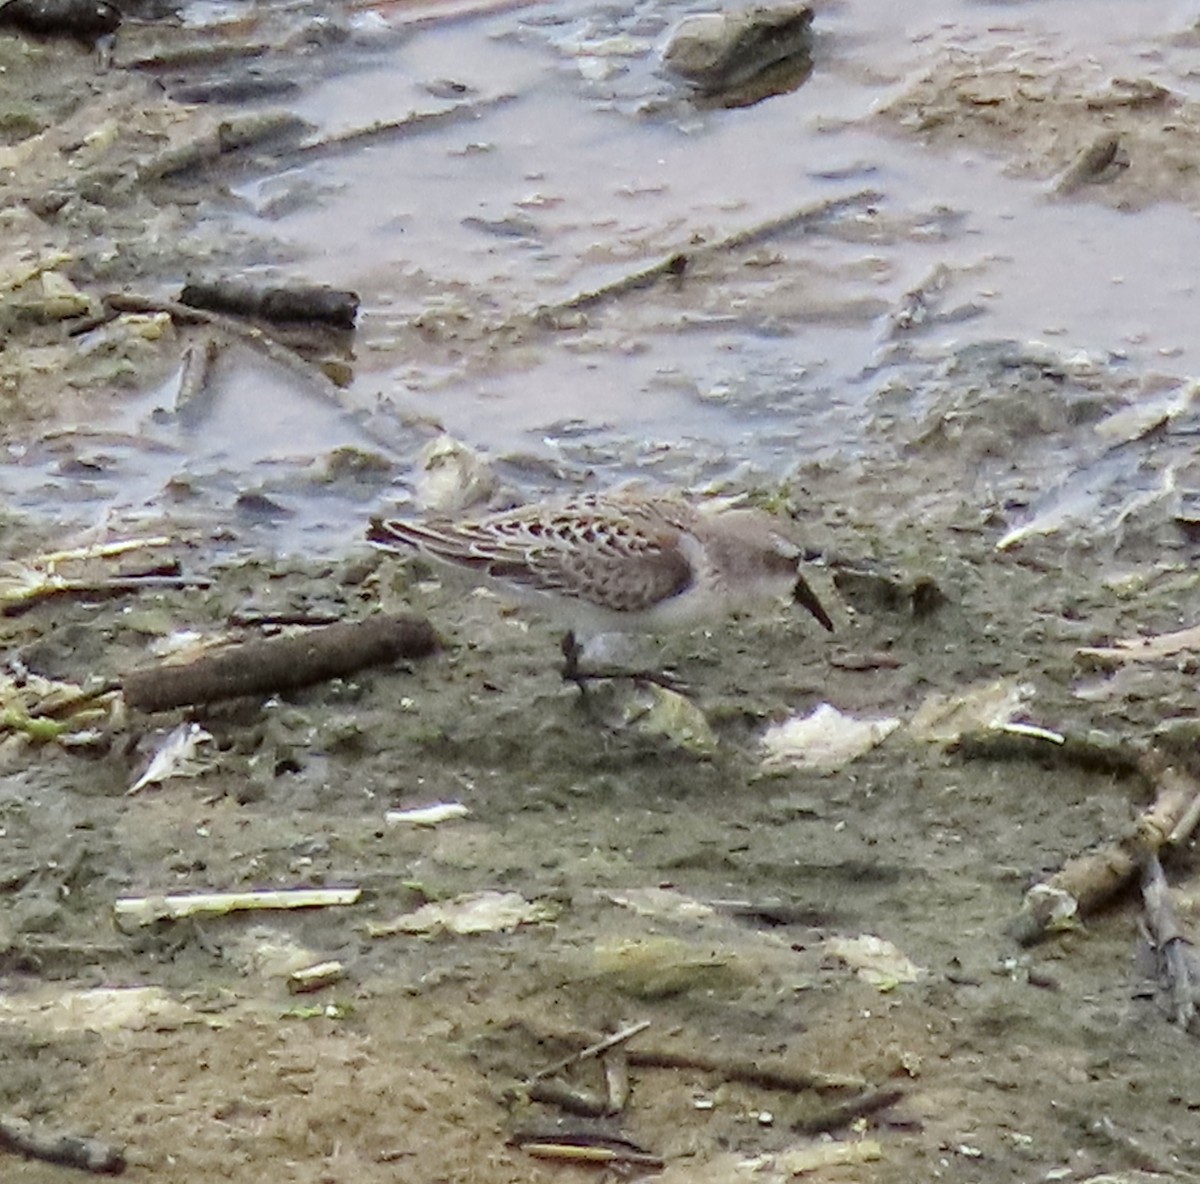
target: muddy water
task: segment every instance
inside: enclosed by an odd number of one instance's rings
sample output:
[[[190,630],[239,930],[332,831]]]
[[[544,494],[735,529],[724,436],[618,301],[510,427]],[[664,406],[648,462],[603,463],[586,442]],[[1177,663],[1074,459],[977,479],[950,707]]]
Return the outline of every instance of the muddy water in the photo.
[[[1147,24],[1136,2],[1090,7],[1054,2],[1036,6],[832,5],[819,13],[816,69],[799,91],[736,111],[698,110],[657,68],[656,50],[677,12],[657,4],[598,12],[579,4],[536,5],[477,19],[414,24],[399,41],[375,27],[330,77],[315,83],[290,105],[325,135],[469,104],[471,114],[277,173],[241,178],[232,188],[246,204],[242,228],[279,236],[288,274],[354,288],[365,298],[350,407],[386,400],[400,412],[430,417],[475,446],[580,463],[603,481],[646,469],[669,480],[774,479],[819,456],[868,453],[872,400],[889,380],[919,385],[923,370],[946,352],[980,340],[1044,341],[1067,357],[1082,352],[1180,376],[1200,370],[1189,299],[1194,291],[1193,213],[1167,203],[1129,214],[1093,201],[1051,201],[1047,179],[1005,175],[996,154],[970,144],[932,154],[874,118],[936,61],[1004,51],[1037,73],[1055,58],[1076,64],[1100,86],[1111,76],[1159,78],[1186,94],[1187,50]],[[879,198],[835,227],[769,242],[749,264],[741,258],[704,298],[638,298],[595,312],[574,329],[488,346],[487,327],[611,282],[672,253],[865,188]],[[888,350],[886,314],[938,267],[950,269],[944,322],[925,325],[914,349]],[[452,326],[433,347],[410,332],[417,316]],[[772,284],[773,263],[800,277],[787,287]],[[662,463],[670,448],[684,449],[693,463]],[[587,445],[562,450],[563,424]],[[1179,5],[1172,15],[1181,35],[1190,15]]]
[[[1006,158],[1005,132],[976,134],[992,120],[994,95],[972,97],[961,130],[932,144],[940,121],[913,92],[934,70],[1014,67],[1036,86],[1061,69],[1087,96],[1119,78],[1157,80],[1185,98],[1193,85],[1185,6],[1159,11],[1155,28],[1135,2],[1081,5],[826,5],[818,12],[815,69],[799,90],[739,110],[704,109],[659,69],[657,52],[679,11],[657,3],[599,10],[567,2],[445,17],[436,10],[356,12],[341,20],[349,37],[311,50],[286,107],[312,124],[310,142],[413,117],[413,126],[333,151],[260,159],[223,179],[234,199],[211,207],[198,234],[257,240],[257,272],[354,288],[364,298],[349,385],[333,399],[233,352],[214,381],[212,414],[187,432],[169,421],[175,377],[122,406],[105,430],[128,431],[154,446],[109,447],[100,471],[121,481],[62,479],[61,454],[41,468],[33,446],[4,480],[24,509],[66,499],[88,514],[150,512],[176,477],[215,512],[246,491],[282,498],[288,526],[272,540],[336,553],[356,532],[365,501],[408,502],[410,461],[436,424],[496,457],[513,453],[540,462],[523,481],[530,496],[555,486],[543,464],[571,484],[588,475],[600,485],[637,473],[676,483],[772,484],[813,460],[871,456],[880,392],[920,391],[945,356],[979,341],[1043,342],[1065,360],[1087,356],[1166,385],[1200,369],[1192,325],[1194,213],[1180,204],[1087,191],[1071,201],[1052,198],[1052,178],[1094,135],[1106,117],[1032,109],[1027,156]],[[683,282],[629,295],[538,330],[528,314],[790,213],[863,193],[841,216],[718,258]],[[337,446],[381,449],[395,464],[389,479],[348,491],[296,479],[287,466],[319,471],[324,453]],[[915,288],[930,296],[930,316],[901,335],[890,320]],[[218,26],[230,12],[194,7],[188,20]],[[203,183],[183,192],[203,202],[214,196]]]

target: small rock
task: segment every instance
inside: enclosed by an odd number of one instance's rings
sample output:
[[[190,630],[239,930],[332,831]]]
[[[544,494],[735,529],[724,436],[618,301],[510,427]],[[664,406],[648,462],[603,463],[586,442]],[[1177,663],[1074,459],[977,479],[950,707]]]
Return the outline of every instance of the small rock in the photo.
[[[813,12],[807,4],[788,4],[776,6],[756,6],[741,12],[695,14],[683,18],[672,31],[663,53],[664,66],[702,90],[710,93],[738,85],[783,60],[810,57],[812,45],[811,27]]]
[[[118,9],[104,0],[9,0],[0,7],[0,27],[14,28],[41,36],[64,35],[86,42],[91,42],[116,32],[121,23],[121,15]]]

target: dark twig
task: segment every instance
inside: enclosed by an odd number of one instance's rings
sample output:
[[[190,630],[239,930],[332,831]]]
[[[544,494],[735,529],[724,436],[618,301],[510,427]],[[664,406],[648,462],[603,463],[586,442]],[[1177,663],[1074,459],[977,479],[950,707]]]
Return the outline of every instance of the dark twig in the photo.
[[[1167,883],[1157,855],[1150,855],[1142,869],[1141,886],[1149,934],[1157,959],[1158,978],[1168,1000],[1172,1019],[1180,1027],[1187,1030],[1195,1018],[1197,1000],[1200,996],[1200,960],[1178,921],[1170,900]]]
[[[727,1081],[736,1081],[766,1089],[796,1093],[810,1091],[820,1092],[861,1088],[861,1083],[818,1074],[807,1073],[748,1061],[723,1060],[696,1053],[680,1053],[664,1050],[628,1049],[627,1054],[628,1063],[634,1067],[674,1069],[688,1069],[715,1074]]]
[[[834,1106],[819,1114],[800,1120],[793,1124],[793,1129],[798,1132],[812,1135],[829,1132],[847,1126],[859,1118],[877,1113],[894,1105],[903,1098],[903,1090],[891,1087],[875,1090]]]
[[[15,1117],[0,1115],[0,1147],[30,1157],[99,1174],[120,1174],[125,1170],[126,1160],[123,1149],[90,1137],[58,1133],[35,1127],[27,1121]]]
[[[295,635],[253,639],[183,664],[163,664],[132,670],[121,682],[126,702],[137,710],[150,712],[238,697],[289,691],[350,674],[367,667],[389,664],[403,658],[426,657],[438,648],[437,634],[427,620],[411,615],[378,614],[359,621],[334,624]]]
[[[527,1095],[531,1101],[552,1105],[568,1113],[584,1117],[601,1117],[609,1112],[609,1101],[607,1097],[601,1097],[591,1092],[576,1088],[558,1080],[538,1080],[528,1086]]]

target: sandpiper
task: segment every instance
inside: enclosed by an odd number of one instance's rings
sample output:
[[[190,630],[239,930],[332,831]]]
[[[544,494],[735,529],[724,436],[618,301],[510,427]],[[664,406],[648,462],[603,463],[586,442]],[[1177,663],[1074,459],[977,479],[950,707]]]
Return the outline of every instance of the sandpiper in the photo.
[[[800,569],[800,550],[773,530],[772,517],[755,509],[692,503],[677,495],[619,492],[581,495],[560,502],[533,504],[472,519],[415,521],[373,519],[367,536],[373,543],[392,551],[417,551],[468,573],[517,599],[539,605],[570,628],[563,644],[567,678],[579,682],[577,633],[656,632],[703,623],[786,595],[809,611],[827,631],[834,625]]]

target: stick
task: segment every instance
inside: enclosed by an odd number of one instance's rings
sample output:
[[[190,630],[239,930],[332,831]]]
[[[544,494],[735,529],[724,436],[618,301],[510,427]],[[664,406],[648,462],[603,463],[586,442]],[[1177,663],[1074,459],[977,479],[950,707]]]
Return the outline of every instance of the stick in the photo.
[[[682,276],[696,261],[750,246],[777,236],[813,226],[852,208],[881,201],[881,194],[870,189],[847,196],[829,199],[763,222],[686,253],[674,252],[654,264],[593,290],[578,294],[563,301],[538,308],[531,318],[515,318],[508,323],[509,328],[516,319],[532,319],[537,323],[553,327],[562,314],[580,311],[654,285],[667,276]]]
[[[391,140],[478,118],[485,111],[513,100],[514,96],[505,94],[491,99],[459,103],[442,110],[415,112],[399,120],[391,121],[378,121],[364,127],[350,129],[326,138],[304,144],[281,154],[283,159],[297,159],[324,158],[337,153],[354,150],[381,140]]]
[[[551,1135],[523,1133],[514,1134],[509,1142],[532,1155],[542,1158],[590,1163],[618,1163],[637,1164],[655,1168],[663,1167],[663,1159],[622,1138],[589,1132],[562,1132]]]
[[[167,536],[155,536],[151,538],[118,540],[107,543],[54,552],[45,553],[32,557],[25,561],[27,565],[40,568],[53,566],[72,561],[117,557],[134,551],[172,546],[175,540]]]
[[[177,920],[197,915],[223,915],[231,912],[253,910],[277,910],[340,906],[356,904],[361,895],[361,888],[256,890],[241,892],[219,892],[119,898],[114,902],[114,914],[144,926],[161,919]]]
[[[138,180],[144,184],[168,180],[198,167],[211,164],[232,153],[272,141],[298,137],[312,129],[311,125],[290,111],[255,113],[230,117],[215,124],[192,139],[168,147],[142,165],[138,173]]]
[[[628,1070],[628,1058],[624,1049],[614,1049],[603,1057],[603,1064],[607,1097],[606,1113],[610,1115],[620,1114],[628,1103],[630,1086]]]
[[[293,690],[334,678],[344,677],[366,667],[389,664],[401,658],[420,658],[435,652],[439,642],[431,623],[417,616],[377,614],[360,621],[335,624],[294,635],[255,639],[184,664],[163,664],[132,670],[121,682],[127,705],[145,712],[163,711],[186,705],[198,705],[236,697],[264,695]]]
[[[616,1164],[620,1163],[641,1165],[660,1170],[664,1165],[662,1158],[649,1153],[634,1152],[606,1147],[595,1147],[546,1141],[522,1143],[520,1148],[536,1158],[591,1163]]]
[[[1052,929],[1063,927],[1101,906],[1127,885],[1150,858],[1169,847],[1175,834],[1185,837],[1191,832],[1184,824],[1188,818],[1200,817],[1200,783],[1179,768],[1165,765],[1157,753],[1148,753],[1139,764],[1140,772],[1159,787],[1154,804],[1140,816],[1132,833],[1067,861],[1060,870],[1027,891],[1021,910],[1008,927],[1008,934],[1023,945],[1031,945]]]
[[[813,1135],[828,1132],[850,1124],[857,1119],[890,1107],[903,1098],[903,1091],[897,1088],[882,1088],[832,1107],[823,1113],[794,1123],[792,1129],[802,1133]]]
[[[1150,855],[1142,871],[1141,886],[1150,934],[1158,959],[1158,978],[1169,1000],[1173,1023],[1186,1030],[1196,1015],[1196,1004],[1200,991],[1200,961],[1178,922],[1170,900],[1167,883],[1157,855]]]
[[[35,1127],[27,1121],[11,1116],[0,1115],[0,1147],[30,1157],[99,1174],[121,1174],[127,1165],[123,1149],[90,1137],[58,1133]]]
[[[104,599],[151,590],[205,588],[211,586],[211,581],[206,578],[154,575],[98,580],[66,580],[47,576],[47,581],[22,592],[18,600],[7,593],[0,604],[0,615],[7,617],[17,616],[48,600],[71,597]]]
[[[294,352],[254,325],[247,324],[230,315],[191,307],[180,302],[126,293],[111,293],[103,298],[104,305],[118,313],[164,313],[180,324],[201,324],[216,327],[244,341],[280,366],[300,375],[317,386],[324,397],[340,408],[344,403],[335,385],[319,368],[310,365]]]
[[[190,343],[184,351],[182,372],[175,400],[175,415],[188,426],[194,427],[209,414],[213,402],[210,384],[213,371],[221,351],[222,345],[218,338],[212,335],[205,335],[201,341]]]
[[[599,1056],[627,1042],[651,1026],[651,1020],[644,1020],[629,1026],[584,1048],[580,1051],[547,1068],[540,1071],[528,1079],[530,1084],[541,1081],[554,1076],[566,1069],[586,1060]]]
[[[676,1069],[688,1069],[716,1074],[725,1080],[737,1081],[766,1089],[797,1093],[811,1090],[826,1091],[861,1088],[865,1082],[794,1071],[781,1067],[773,1067],[747,1061],[725,1061],[693,1053],[680,1053],[663,1050],[642,1050],[628,1049],[626,1055],[630,1065],[636,1067]]]
[[[1146,753],[1135,745],[1097,733],[1060,733],[1017,723],[962,733],[947,749],[965,759],[1004,760],[1037,760],[1122,776],[1144,774]]]

